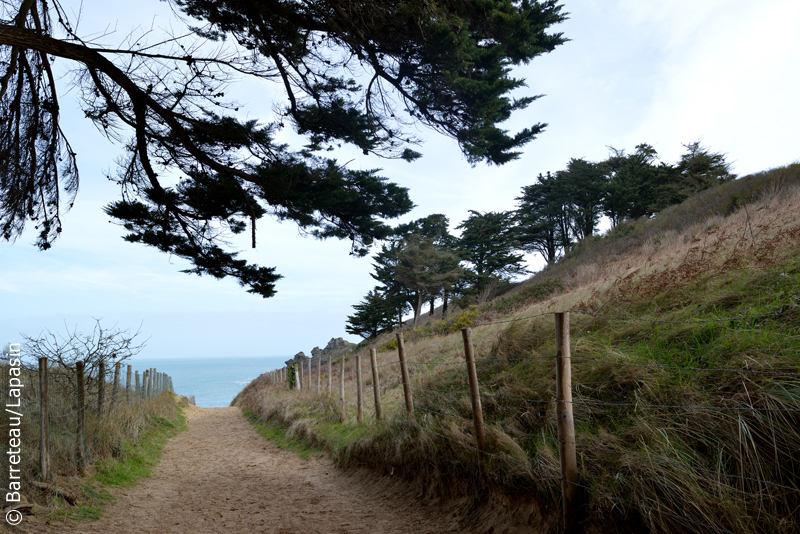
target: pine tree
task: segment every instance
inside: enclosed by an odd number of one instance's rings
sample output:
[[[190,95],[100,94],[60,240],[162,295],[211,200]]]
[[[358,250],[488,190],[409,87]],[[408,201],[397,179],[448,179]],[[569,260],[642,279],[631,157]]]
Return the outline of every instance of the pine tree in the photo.
[[[607,174],[607,183],[602,205],[604,214],[610,218],[613,227],[626,220],[653,215],[657,210],[659,193],[663,176],[662,169],[653,164],[657,157],[657,153],[651,145],[643,143],[638,145],[634,153],[626,155],[624,151],[611,148],[612,156],[603,163]]]
[[[556,178],[548,171],[545,176],[540,173],[535,184],[522,187],[522,196],[515,198],[518,202],[518,207],[514,214],[517,236],[521,249],[530,253],[539,253],[548,264],[555,262],[559,255],[563,251],[564,241],[569,241],[569,235],[561,235],[567,232],[568,225],[565,220],[564,200],[561,195],[561,191],[556,182]]]
[[[567,165],[567,169],[556,173],[568,213],[572,233],[578,241],[592,235],[599,221],[606,187],[605,170],[604,165],[581,159],[572,158]]]
[[[457,244],[458,240],[449,233],[449,218],[442,214],[434,214],[399,226],[395,230],[395,235],[402,239],[406,239],[412,236],[425,239],[431,239],[438,248],[446,250],[455,255],[458,255]],[[451,297],[453,286],[448,285],[443,287],[440,294],[430,296],[428,301],[430,305],[430,316],[434,313],[436,299],[442,299],[442,318],[447,315],[449,301]]]
[[[412,290],[395,279],[395,274],[398,261],[398,255],[402,247],[402,241],[392,241],[389,245],[381,245],[381,251],[374,256],[373,272],[369,275],[380,284],[376,289],[380,291],[387,303],[394,311],[398,327],[402,326],[402,317],[409,309],[413,309],[417,298]]]
[[[413,292],[417,298],[414,304],[414,329],[418,326],[422,305],[427,300],[437,295],[446,288],[451,288],[463,275],[463,271],[459,266],[459,258],[452,252],[436,245],[433,239],[425,239],[413,234],[404,243],[403,247],[398,254],[398,260],[394,278]]]
[[[734,179],[736,175],[730,172],[731,164],[726,161],[724,154],[711,152],[708,148],[701,146],[699,140],[691,143],[683,145],[688,151],[682,155],[676,167],[677,172],[683,179],[689,190],[694,193]]]
[[[352,315],[347,317],[345,329],[348,333],[361,336],[366,339],[372,339],[382,332],[391,330],[395,323],[395,309],[390,301],[381,294],[380,289],[376,287],[367,294],[364,301],[352,307],[357,311]]]
[[[470,209],[470,217],[463,221],[457,228],[463,230],[458,243],[461,259],[469,263],[466,276],[469,287],[468,293],[473,295],[480,294],[494,282],[508,281],[515,276],[529,273],[522,265],[523,255],[516,253],[520,246],[514,226],[512,212],[488,212],[483,214]]]
[[[255,247],[257,220],[267,215],[297,223],[303,232],[322,238],[350,239],[353,254],[365,255],[372,241],[389,237],[390,229],[383,221],[407,213],[412,206],[406,191],[372,171],[352,170],[325,155],[328,150],[345,143],[367,154],[412,160],[420,156],[410,126],[419,123],[456,140],[468,161],[502,164],[519,157],[520,149],[546,126],[536,123],[512,135],[498,126],[538,97],[510,97],[525,81],[511,76],[511,68],[548,52],[566,40],[547,29],[565,19],[556,1],[411,2],[394,0],[289,2],[274,0],[172,0],[175,8],[193,20],[184,35],[133,39],[129,48],[118,48],[81,35],[61,2],[21,0],[4,2],[0,35],[0,237],[10,241],[20,236],[29,221],[37,224],[39,249],[47,249],[62,230],[61,212],[74,201],[79,179],[76,155],[66,137],[52,62],[55,57],[75,71],[84,115],[112,140],[123,141],[127,151],[116,178],[123,195],[104,210],[127,230],[126,241],[142,243],[190,261],[189,273],[235,277],[248,291],[267,297],[274,293],[276,270],[249,264],[224,248],[226,236],[249,231]],[[275,115],[259,121],[241,119],[234,104],[225,101],[225,86],[239,76],[255,78],[284,90],[284,100],[274,102]],[[300,150],[277,141],[281,130],[289,125],[308,143]],[[363,83],[354,78],[353,71],[363,73]]]

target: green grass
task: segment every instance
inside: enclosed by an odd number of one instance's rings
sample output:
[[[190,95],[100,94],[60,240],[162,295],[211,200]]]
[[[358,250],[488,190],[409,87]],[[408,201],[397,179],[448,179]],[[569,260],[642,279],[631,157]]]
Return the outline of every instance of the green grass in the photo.
[[[52,514],[52,518],[64,521],[69,520],[75,522],[96,520],[101,518],[103,514],[103,510],[106,505],[114,502],[114,498],[108,491],[103,488],[96,488],[91,484],[81,484],[82,491],[84,499],[92,504],[81,504],[75,507],[61,508]],[[62,499],[58,498],[59,504],[64,502]]]
[[[314,446],[305,440],[289,435],[286,428],[272,421],[263,422],[256,414],[249,410],[245,410],[244,415],[260,436],[272,442],[277,446],[282,449],[296,453],[301,458],[306,458],[312,455],[322,452],[323,449]]]
[[[97,463],[97,472],[93,478],[102,485],[117,487],[129,487],[134,485],[138,479],[150,476],[153,467],[158,463],[161,458],[163,448],[169,439],[186,429],[186,420],[182,412],[178,412],[176,419],[171,421],[161,417],[153,418],[149,429],[136,444],[127,443],[123,447],[123,452],[119,458],[110,458]]]
[[[148,426],[140,435],[140,439],[135,444],[127,443],[123,444],[121,453],[118,457],[104,459],[96,464],[96,472],[85,484],[81,484],[85,502],[75,507],[62,507],[57,504],[57,510],[51,514],[52,518],[64,521],[69,520],[75,522],[100,519],[106,506],[115,500],[106,487],[129,487],[134,485],[138,479],[149,477],[153,468],[161,459],[162,451],[168,440],[186,429],[186,420],[181,410],[176,408],[175,418],[171,420],[161,417],[154,417],[149,420]]]

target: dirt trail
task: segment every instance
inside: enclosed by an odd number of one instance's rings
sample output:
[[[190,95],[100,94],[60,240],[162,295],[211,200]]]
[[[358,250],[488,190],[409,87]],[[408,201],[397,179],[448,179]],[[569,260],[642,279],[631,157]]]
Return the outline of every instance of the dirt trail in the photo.
[[[471,531],[460,527],[453,513],[442,514],[444,510],[421,504],[419,500],[382,482],[369,483],[363,476],[341,473],[327,458],[313,457],[301,459],[294,453],[281,450],[258,435],[242,416],[238,408],[190,408],[186,412],[189,429],[169,441],[165,448],[162,460],[154,469],[151,478],[140,480],[135,487],[113,491],[117,501],[107,508],[103,519],[92,523],[41,526],[39,532],[66,533],[230,534],[235,533],[304,534],[358,533],[415,534]]]

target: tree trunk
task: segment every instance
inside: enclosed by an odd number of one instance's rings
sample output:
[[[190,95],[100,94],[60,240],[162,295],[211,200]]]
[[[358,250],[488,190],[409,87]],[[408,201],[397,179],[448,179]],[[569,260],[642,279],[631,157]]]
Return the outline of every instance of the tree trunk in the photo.
[[[449,291],[446,287],[444,290],[443,300],[442,311],[442,320],[446,317],[448,309]]]
[[[431,296],[430,301],[430,307],[429,318],[432,320],[435,309],[435,296]]]
[[[414,317],[413,328],[416,329],[418,325],[420,314],[421,316],[421,309],[423,302],[423,297],[422,292],[417,292],[417,302],[414,311]]]

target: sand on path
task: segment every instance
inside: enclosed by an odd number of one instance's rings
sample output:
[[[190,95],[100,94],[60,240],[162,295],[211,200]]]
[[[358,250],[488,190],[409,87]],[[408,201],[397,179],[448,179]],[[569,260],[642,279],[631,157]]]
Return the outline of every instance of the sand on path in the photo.
[[[346,533],[427,534],[468,531],[459,526],[455,515],[433,506],[427,506],[408,492],[392,489],[393,484],[371,483],[362,475],[342,472],[328,458],[317,455],[302,459],[297,454],[280,449],[257,434],[237,408],[199,408],[191,406],[186,410],[188,429],[167,442],[161,462],[154,469],[150,478],[140,480],[134,487],[111,490],[117,501],[107,507],[103,519],[90,523],[41,525],[41,533],[208,534],[220,533],[321,534]]]

